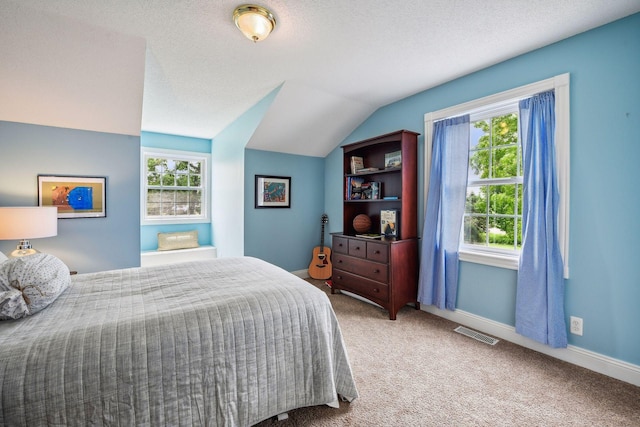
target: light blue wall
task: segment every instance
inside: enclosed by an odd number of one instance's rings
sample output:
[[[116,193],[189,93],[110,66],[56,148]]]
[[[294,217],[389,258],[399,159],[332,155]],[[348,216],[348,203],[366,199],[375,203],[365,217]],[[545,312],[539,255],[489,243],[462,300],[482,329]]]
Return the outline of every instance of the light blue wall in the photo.
[[[304,270],[308,268],[314,247],[320,245],[321,231],[321,220],[324,204],[324,158],[285,154],[247,149],[245,155],[245,173],[244,177],[245,189],[245,254],[263,259],[290,271]],[[255,175],[291,176],[291,208],[255,208]],[[330,243],[330,237],[326,232],[325,243]],[[339,223],[339,217],[335,217],[335,221]],[[330,216],[329,223],[334,220]]]
[[[570,344],[640,366],[640,263],[638,258],[640,241],[640,198],[638,194],[640,145],[640,13],[629,17],[415,95],[378,110],[344,142],[349,142],[403,128],[424,133],[423,114],[568,72],[571,76],[571,111],[570,278],[566,282],[566,314],[584,318],[584,336],[569,335]],[[514,324],[516,272],[461,262],[458,308],[477,315],[510,325]],[[336,174],[340,157],[335,152],[326,158],[327,186],[326,191],[327,209],[334,217],[341,211],[341,180],[328,177]],[[424,191],[422,174],[424,169],[421,161],[420,194]],[[420,159],[424,151],[424,139],[420,136]],[[424,201],[420,200],[421,214]]]
[[[141,225],[140,230],[141,251],[145,251],[156,250],[158,245],[157,234],[160,233],[196,230],[198,233],[198,243],[201,245],[212,245],[211,221],[205,223],[183,224],[149,225]],[[171,135],[149,132],[142,132],[140,138],[142,147],[148,147],[166,149],[186,151],[202,153],[211,153],[211,140],[206,139]]]
[[[110,269],[140,266],[139,213],[140,187],[139,182],[140,146],[139,137],[6,122],[0,122],[0,206],[37,206],[37,174],[100,176],[106,176],[106,218],[58,219],[58,236],[49,238],[33,240],[32,245],[42,252],[50,253],[62,259],[71,269],[83,273]],[[14,249],[17,242],[1,241],[0,251],[7,253]]]

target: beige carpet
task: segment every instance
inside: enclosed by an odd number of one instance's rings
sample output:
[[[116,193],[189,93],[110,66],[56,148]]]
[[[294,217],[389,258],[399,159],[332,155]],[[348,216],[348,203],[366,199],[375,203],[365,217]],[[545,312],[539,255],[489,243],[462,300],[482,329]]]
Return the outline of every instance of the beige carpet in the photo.
[[[324,406],[298,409],[288,412],[289,418],[283,421],[266,420],[258,426],[498,426],[640,426],[640,388],[564,362],[502,340],[494,347],[453,332],[457,324],[406,306],[398,314],[396,321],[389,321],[386,312],[372,305],[345,295],[331,295],[321,281],[309,280],[329,295],[342,329],[360,395],[353,403],[341,403],[339,410]]]

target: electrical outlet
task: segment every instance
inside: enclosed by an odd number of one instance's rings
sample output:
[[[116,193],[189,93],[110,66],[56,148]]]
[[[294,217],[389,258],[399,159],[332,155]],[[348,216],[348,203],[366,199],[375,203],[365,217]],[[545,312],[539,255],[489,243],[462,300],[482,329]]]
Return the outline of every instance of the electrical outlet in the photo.
[[[570,332],[573,334],[581,336],[583,335],[583,319],[578,317],[570,316]]]

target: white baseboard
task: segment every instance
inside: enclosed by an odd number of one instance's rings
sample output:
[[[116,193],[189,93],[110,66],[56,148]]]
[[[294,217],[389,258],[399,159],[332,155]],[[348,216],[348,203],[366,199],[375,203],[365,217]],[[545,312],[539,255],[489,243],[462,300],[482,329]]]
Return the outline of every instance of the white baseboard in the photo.
[[[422,310],[493,336],[585,368],[640,387],[640,366],[629,363],[571,345],[564,349],[555,349],[542,344],[516,333],[514,327],[488,319],[460,310],[453,311],[441,310],[432,306],[421,306]]]

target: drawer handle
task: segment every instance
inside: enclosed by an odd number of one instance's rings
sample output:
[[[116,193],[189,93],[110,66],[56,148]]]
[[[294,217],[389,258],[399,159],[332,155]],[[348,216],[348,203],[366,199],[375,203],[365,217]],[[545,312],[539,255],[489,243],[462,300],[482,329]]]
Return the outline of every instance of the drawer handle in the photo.
[[[375,293],[379,293],[379,289],[378,288],[374,288],[373,290]]]
[[[358,245],[355,249],[358,251],[361,249]]]
[[[339,264],[343,262],[341,259],[339,260],[338,261]]]
[[[374,253],[375,254],[380,254],[380,251],[379,250],[375,250]]]
[[[338,275],[337,278],[338,279],[342,279],[342,276]]]
[[[380,273],[380,270],[379,269],[375,269],[374,272],[376,274]]]
[[[340,247],[341,247],[344,245],[341,243],[337,245]]]

